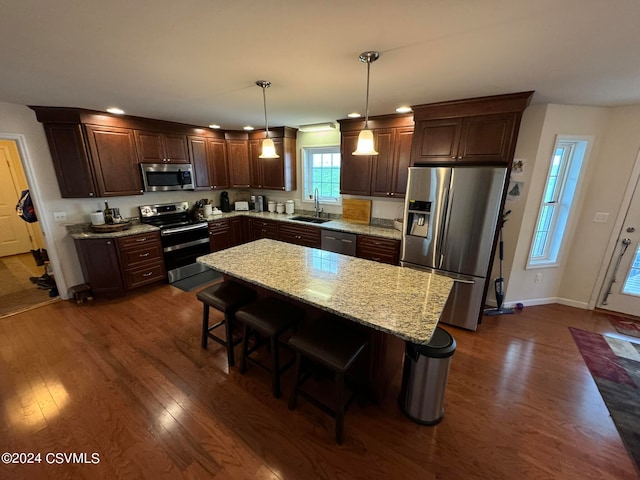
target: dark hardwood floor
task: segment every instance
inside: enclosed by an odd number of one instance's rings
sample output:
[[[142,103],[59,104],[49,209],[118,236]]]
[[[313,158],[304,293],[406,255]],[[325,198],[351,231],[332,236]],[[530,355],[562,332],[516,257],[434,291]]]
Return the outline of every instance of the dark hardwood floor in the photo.
[[[519,314],[486,318],[477,333],[446,327],[459,343],[452,362],[445,402],[445,419],[433,427],[419,426],[403,416],[396,403],[401,374],[401,356],[390,387],[380,404],[351,405],[346,416],[345,445],[334,444],[333,420],[302,399],[294,412],[287,409],[288,386],[285,382],[283,399],[272,398],[268,374],[254,367],[240,376],[236,366],[229,371],[223,347],[212,342],[207,351],[200,348],[201,305],[194,295],[164,284],[146,288],[124,299],[84,303],[61,302],[0,320],[0,452],[40,452],[42,464],[0,465],[0,478],[23,479],[116,479],[135,478],[297,479],[630,479],[638,476],[567,326],[598,332],[615,332],[602,314],[556,305],[529,307]],[[99,463],[47,464],[46,453],[86,453],[89,463],[98,456]]]

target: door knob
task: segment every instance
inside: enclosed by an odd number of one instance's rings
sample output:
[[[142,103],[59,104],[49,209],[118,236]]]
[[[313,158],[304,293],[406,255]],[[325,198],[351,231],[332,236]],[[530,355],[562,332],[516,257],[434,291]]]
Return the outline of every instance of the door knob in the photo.
[[[626,232],[631,233],[635,232],[635,228],[633,227],[628,227],[626,230]]]

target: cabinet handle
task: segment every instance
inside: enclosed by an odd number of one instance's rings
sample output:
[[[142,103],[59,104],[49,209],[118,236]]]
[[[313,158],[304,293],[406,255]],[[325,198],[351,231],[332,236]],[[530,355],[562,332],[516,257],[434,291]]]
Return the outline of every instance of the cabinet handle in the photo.
[[[392,192],[391,191],[390,196],[394,196],[394,192]]]
[[[332,240],[336,240],[336,238],[332,236],[325,236],[326,239]]]
[[[382,245],[382,242],[377,241],[373,241],[373,244],[376,245]]]
[[[144,238],[140,238],[136,239],[136,242],[145,242],[147,240],[146,237],[142,237]]]
[[[154,272],[149,272],[145,274],[142,274],[143,277],[148,277],[154,274],[152,273]]]
[[[301,239],[301,236],[300,235],[296,235],[295,238],[297,239]]]
[[[91,197],[95,194],[93,192],[89,192],[89,196]]]
[[[107,241],[106,243],[107,245],[111,245],[112,242],[111,241]]]
[[[139,257],[142,258],[149,256],[150,254],[148,251],[147,253],[141,254],[139,254]]]
[[[380,261],[380,257],[372,257],[372,260],[376,261]]]
[[[347,243],[353,243],[352,240],[344,239],[343,239],[340,241]]]

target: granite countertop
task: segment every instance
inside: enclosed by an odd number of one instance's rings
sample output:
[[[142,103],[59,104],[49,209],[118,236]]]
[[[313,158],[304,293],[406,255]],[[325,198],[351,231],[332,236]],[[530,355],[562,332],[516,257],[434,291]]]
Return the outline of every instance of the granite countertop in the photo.
[[[93,238],[97,239],[102,238],[113,238],[124,237],[132,235],[141,234],[159,231],[159,228],[151,225],[139,223],[133,223],[131,227],[128,229],[120,231],[103,233],[92,232],[90,224],[83,224],[68,226],[67,227],[72,238],[77,239],[89,239]]]
[[[293,214],[282,214],[266,212],[242,211],[232,211],[232,212],[209,216],[204,220],[213,221],[240,216],[272,220],[317,228],[322,228],[350,233],[374,236],[397,240],[402,238],[401,232],[389,226],[358,224],[334,218],[322,224],[316,224],[291,219],[297,216],[313,216],[313,213],[305,212],[300,212]],[[151,225],[134,222],[130,229],[116,232],[100,233],[93,232],[89,223],[66,226],[67,230],[74,239],[100,238],[111,238],[122,237],[159,230],[159,228]]]
[[[208,222],[238,216],[246,216],[252,218],[256,218],[272,220],[300,225],[305,225],[317,228],[322,228],[350,233],[376,236],[390,239],[401,240],[402,236],[401,232],[395,229],[391,226],[352,223],[341,219],[336,219],[330,218],[327,222],[320,224],[293,220],[293,217],[300,216],[306,216],[310,217],[314,214],[305,211],[292,214],[282,214],[266,212],[240,211],[232,211],[234,212],[224,213],[207,217]]]
[[[271,290],[329,312],[418,344],[427,344],[431,338],[448,297],[453,284],[450,278],[422,271],[390,265],[267,239],[263,239],[199,257],[197,261],[213,269],[248,282]]]

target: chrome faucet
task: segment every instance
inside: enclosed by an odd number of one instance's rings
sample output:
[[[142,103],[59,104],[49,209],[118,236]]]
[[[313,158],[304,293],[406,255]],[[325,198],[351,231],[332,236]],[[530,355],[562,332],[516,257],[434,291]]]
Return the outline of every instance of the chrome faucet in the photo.
[[[319,196],[318,188],[316,187],[314,191],[314,203],[315,217],[320,217],[320,213],[322,212],[322,209],[320,209]]]

